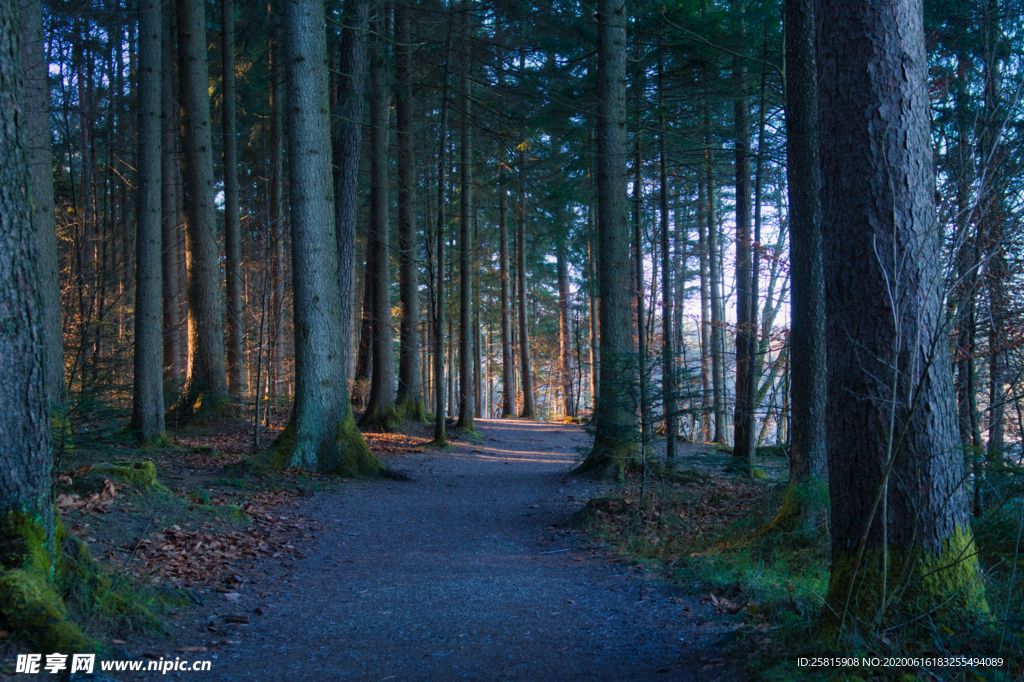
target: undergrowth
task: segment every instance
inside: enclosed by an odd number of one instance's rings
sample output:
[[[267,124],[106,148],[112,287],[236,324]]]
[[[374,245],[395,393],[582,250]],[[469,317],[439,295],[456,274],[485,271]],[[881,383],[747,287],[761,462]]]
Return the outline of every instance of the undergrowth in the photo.
[[[728,627],[718,644],[734,651],[752,679],[779,681],[796,680],[1018,680],[1024,676],[1024,566],[1021,535],[1024,507],[1018,491],[1002,487],[1004,503],[996,506],[975,527],[992,619],[979,627],[955,628],[922,617],[869,631],[847,629],[825,642],[815,638],[814,627],[822,613],[830,575],[830,541],[825,526],[813,531],[788,532],[770,525],[784,502],[786,487],[779,483],[667,469],[630,477],[621,490],[621,497],[592,500],[572,521],[597,532],[635,562],[659,569],[684,591],[701,596],[727,617]],[[992,657],[1003,659],[1003,667],[970,666],[884,665],[917,658]],[[860,665],[841,668],[799,666],[799,658],[855,657]]]

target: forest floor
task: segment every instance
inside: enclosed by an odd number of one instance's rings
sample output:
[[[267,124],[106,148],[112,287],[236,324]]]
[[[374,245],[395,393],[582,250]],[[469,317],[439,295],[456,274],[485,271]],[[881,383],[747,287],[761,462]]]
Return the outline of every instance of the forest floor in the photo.
[[[221,425],[177,438],[186,449],[154,455],[160,479],[180,501],[156,506],[154,493],[133,494],[108,480],[58,496],[66,525],[119,575],[127,571],[162,585],[189,587],[194,604],[170,610],[166,635],[114,632],[107,642],[139,660],[210,660],[210,672],[167,672],[167,678],[219,681],[276,680],[674,680],[747,679],[734,655],[715,647],[742,619],[726,600],[665,582],[660,571],[624,556],[610,538],[564,527],[563,522],[592,498],[622,496],[622,486],[566,476],[589,439],[581,426],[515,420],[477,420],[480,440],[458,440],[447,449],[422,448],[433,428],[407,422],[401,434],[366,434],[369,443],[386,464],[411,476],[411,481],[326,479],[291,471],[259,485],[231,477],[231,466],[251,450],[243,425]],[[14,645],[5,646],[0,632],[0,679],[29,680],[38,676],[13,674]],[[151,679],[155,673],[104,673],[118,680]],[[81,466],[62,482],[65,488],[88,476]],[[691,445],[687,452],[697,462],[706,448]]]

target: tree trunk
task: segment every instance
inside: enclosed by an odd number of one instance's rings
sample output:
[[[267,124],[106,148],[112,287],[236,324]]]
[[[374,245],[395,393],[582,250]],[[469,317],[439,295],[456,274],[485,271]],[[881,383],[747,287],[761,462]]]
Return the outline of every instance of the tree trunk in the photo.
[[[572,350],[572,335],[569,312],[571,292],[569,286],[568,264],[566,250],[566,239],[557,237],[556,246],[556,263],[559,298],[558,306],[559,326],[559,373],[561,392],[563,403],[563,416],[571,418],[576,418],[576,407],[573,391],[573,377],[574,371]]]
[[[650,441],[650,425],[647,358],[648,346],[645,310],[645,291],[641,218],[643,202],[643,185],[639,122],[643,85],[643,77],[639,76],[640,83],[636,87],[638,91],[635,102],[636,130],[634,136],[632,203],[632,219],[633,241],[632,256],[634,291],[636,309],[637,365],[639,384],[639,408],[641,432],[641,440],[645,449]]]
[[[445,44],[445,59],[441,94],[438,154],[437,213],[435,244],[436,252],[435,273],[436,277],[434,319],[434,343],[435,347],[434,366],[435,400],[436,404],[434,445],[443,447],[446,443],[445,375],[445,346],[444,342],[445,320],[445,246],[446,198],[445,194],[447,165],[447,130],[449,78],[453,16],[450,13]]]
[[[162,373],[161,190],[161,34],[162,14],[159,0],[141,0],[139,8],[138,119],[137,184],[137,216],[133,396],[130,428],[142,442],[160,444],[164,442],[164,403]]]
[[[666,147],[667,122],[664,111],[664,87],[663,60],[659,50],[658,73],[658,102],[660,131],[659,136],[659,152],[662,288],[662,372],[663,382],[662,391],[666,448],[666,460],[672,460],[675,456],[677,426],[676,422],[674,353],[673,348],[673,288],[669,231],[668,186]],[[659,49],[662,44],[659,38]],[[676,229],[680,228],[677,222]]]
[[[201,0],[177,0],[183,148],[182,165],[187,265],[186,291],[188,310],[189,365],[187,382],[179,399],[169,412],[168,421],[175,425],[186,423],[194,416],[194,407],[200,403],[205,414],[211,409],[217,414],[230,414],[225,377],[225,351],[219,280],[219,252],[216,239],[213,168],[211,150],[212,137],[206,54],[205,6]]]
[[[331,148],[324,6],[323,0],[291,0],[285,4],[286,69],[289,87],[287,113],[292,162],[289,166],[293,283],[295,302],[295,402],[289,423],[270,450],[260,456],[274,468],[297,467],[344,476],[380,472],[385,468],[369,450],[352,417],[344,377],[346,341],[342,336],[340,292],[337,281],[339,266],[334,220],[331,161],[324,151]]]
[[[822,248],[817,86],[815,47],[814,0],[785,0],[786,81],[787,178],[789,202],[791,301],[790,359],[793,371],[790,391],[792,412],[789,483],[793,486],[812,485],[827,478],[825,405],[826,401],[826,375],[824,274],[822,268]],[[798,525],[806,529],[824,522],[825,501],[809,496],[798,496]]]
[[[714,410],[714,425],[713,442],[722,443],[727,442],[725,419],[725,360],[723,350],[723,308],[721,290],[721,274],[717,219],[716,214],[716,192],[712,151],[710,111],[705,101],[705,172],[707,209],[705,215],[707,222],[707,245],[709,269],[709,292],[711,320],[710,333],[710,348],[712,371],[712,399]]]
[[[519,330],[523,407],[520,418],[532,420],[536,418],[536,404],[532,371],[532,363],[526,304],[525,229],[525,169],[526,159],[525,150],[521,146],[519,158],[519,186],[517,219],[518,223],[517,236],[517,269]]]
[[[221,0],[222,13],[221,45],[224,106],[222,122],[223,146],[225,258],[227,310],[227,334],[226,363],[228,392],[233,399],[239,400],[245,390],[243,376],[243,329],[241,251],[241,235],[239,221],[239,209],[236,134],[235,130],[236,104],[234,41],[234,0]]]
[[[711,343],[711,303],[710,292],[708,222],[706,216],[708,209],[706,187],[703,176],[698,181],[698,242],[701,322],[700,339],[701,346],[702,418],[703,442],[711,441],[711,422],[713,411],[713,353]]]
[[[67,419],[66,390],[64,374],[63,335],[61,313],[53,186],[53,159],[49,121],[50,94],[40,0],[21,0],[21,66],[23,75],[25,122],[24,132],[32,185],[31,219],[36,239],[43,319],[42,324],[46,342],[45,383],[54,429],[54,446],[59,453],[65,445],[69,445],[70,429]]]
[[[610,0],[598,0],[598,142],[597,165],[600,284],[601,397],[594,415],[595,437],[592,450],[576,472],[594,471],[603,476],[619,476],[638,461],[637,439],[636,398],[633,388],[636,382],[636,364],[633,355],[630,295],[629,228],[626,200],[626,161],[629,153],[626,135],[626,17],[624,4]]]
[[[367,285],[370,289],[372,298],[372,359],[373,368],[366,410],[359,421],[361,426],[381,425],[386,430],[397,428],[399,416],[395,408],[395,373],[392,346],[388,160],[391,90],[388,71],[388,42],[391,31],[389,5],[377,7],[377,15],[371,25],[376,37],[371,44],[369,82],[370,136],[370,199],[367,270]]]
[[[459,419],[456,427],[470,432],[474,431],[475,389],[476,382],[473,343],[472,297],[473,289],[473,241],[472,222],[473,214],[472,191],[472,131],[470,93],[471,72],[470,39],[471,22],[469,17],[470,7],[468,1],[462,6],[462,26],[460,80],[460,122],[461,140],[460,179],[461,183],[460,200],[460,233],[459,237],[460,273],[459,380]]]
[[[0,319],[4,320],[0,347],[0,435],[0,543],[4,546],[0,574],[5,602],[19,606],[6,611],[4,624],[19,632],[29,632],[35,651],[54,651],[67,645],[73,651],[88,651],[97,645],[66,620],[64,606],[53,582],[59,550],[55,545],[55,523],[51,492],[53,468],[51,408],[48,338],[42,288],[54,283],[43,284],[39,260],[37,224],[33,222],[33,192],[29,135],[34,131],[23,112],[40,102],[24,98],[20,58],[19,8],[15,0],[0,0],[0,123]],[[25,19],[34,22],[40,15],[30,10]]]
[[[747,61],[735,56],[733,64],[733,79],[737,97],[734,108],[736,201],[736,285],[737,307],[736,356],[736,399],[734,413],[734,459],[749,472],[753,469],[755,448],[754,411],[754,361],[756,345],[756,322],[752,288],[751,184],[750,149],[750,106],[747,94]],[[745,0],[733,0],[733,10],[736,14],[741,42],[745,39]]]
[[[358,200],[358,179],[361,150],[364,97],[367,66],[367,34],[369,23],[369,6],[366,0],[349,0],[345,3],[343,21],[346,27],[342,33],[339,54],[339,70],[347,76],[338,79],[337,98],[334,121],[333,156],[335,207],[334,221],[339,263],[338,278],[341,312],[342,363],[346,389],[352,360],[354,289],[354,278]],[[355,383],[353,391],[360,391],[359,386]]]
[[[268,0],[269,70],[269,135],[270,157],[269,220],[271,227],[272,257],[271,265],[272,273],[271,329],[272,365],[271,396],[276,401],[282,392],[283,380],[283,355],[285,279],[285,247],[284,177],[283,152],[285,143],[283,101],[285,87],[282,63],[281,10],[281,0]]]
[[[500,271],[501,283],[501,335],[502,357],[502,403],[501,418],[511,418],[515,416],[514,361],[512,350],[511,308],[510,293],[511,285],[509,273],[509,248],[507,216],[508,193],[503,183],[500,183],[499,188]],[[500,171],[502,181],[505,174]]]
[[[399,371],[397,401],[399,410],[418,420],[423,417],[423,410],[420,359],[418,272],[416,253],[415,165],[412,88],[413,54],[411,39],[410,0],[400,0],[397,5],[398,15],[396,19],[398,33],[395,45],[398,184],[398,215],[401,303]]]
[[[951,369],[942,298],[941,232],[936,226],[923,16],[921,0],[872,0],[860,6],[823,0],[817,4],[819,101],[821,129],[823,270],[825,274],[829,488],[832,508],[832,575],[819,632],[832,633],[850,619],[883,626],[928,612],[930,619],[950,616],[954,625],[987,612],[963,485],[963,459],[959,452]]]
[[[178,156],[177,152],[178,128],[175,86],[176,51],[174,37],[176,33],[174,3],[168,3],[164,11],[162,31],[162,87],[161,94],[162,116],[162,166],[161,171],[162,247],[163,349],[163,379],[175,390],[179,389],[182,377],[181,366],[181,324],[179,286]]]

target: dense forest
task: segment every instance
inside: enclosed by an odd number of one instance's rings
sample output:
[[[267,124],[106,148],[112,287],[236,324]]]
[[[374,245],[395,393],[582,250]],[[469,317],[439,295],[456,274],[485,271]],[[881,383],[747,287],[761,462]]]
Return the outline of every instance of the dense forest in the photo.
[[[64,603],[76,580],[116,593],[103,569],[73,553],[58,496],[83,454],[129,449],[134,459],[173,458],[195,428],[230,423],[247,450],[236,470],[257,478],[297,470],[325,478],[411,478],[367,439],[429,423],[433,447],[478,440],[481,420],[515,419],[585,425],[589,437],[573,473],[638,489],[642,519],[650,480],[669,488],[693,482],[686,455],[697,450],[724,456],[729,479],[770,491],[767,516],[743,538],[780,538],[788,561],[808,551],[822,567],[816,600],[797,618],[825,651],[1002,657],[998,665],[974,664],[976,679],[1020,679],[1024,638],[1021,537],[1024,508],[1024,304],[1017,292],[1024,276],[1024,6],[1016,0],[621,0],[518,2],[511,0],[0,0],[0,533],[0,629],[34,652],[103,650]]]

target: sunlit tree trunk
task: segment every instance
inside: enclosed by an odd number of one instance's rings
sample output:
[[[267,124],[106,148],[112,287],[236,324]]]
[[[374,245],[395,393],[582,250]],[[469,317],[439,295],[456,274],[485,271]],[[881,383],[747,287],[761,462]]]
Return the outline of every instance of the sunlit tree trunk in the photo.
[[[161,207],[162,213],[162,287],[163,309],[163,354],[164,380],[175,390],[181,387],[181,326],[179,286],[178,156],[177,151],[177,128],[175,81],[176,53],[174,37],[176,33],[174,3],[168,3],[164,10],[162,30],[162,80],[161,87],[162,127]]]
[[[188,377],[181,396],[169,412],[168,419],[172,424],[186,423],[193,415],[195,406],[201,404],[203,411],[230,412],[225,375],[225,350],[220,290],[219,253],[216,238],[213,167],[211,150],[212,136],[206,53],[205,5],[201,0],[178,0],[179,61],[182,110],[182,167],[187,263],[186,293],[189,313],[189,366]]]

